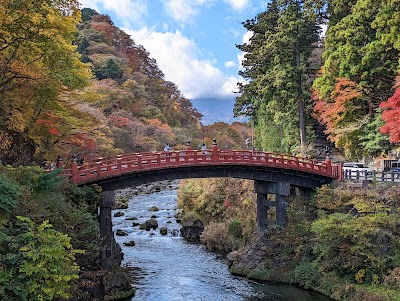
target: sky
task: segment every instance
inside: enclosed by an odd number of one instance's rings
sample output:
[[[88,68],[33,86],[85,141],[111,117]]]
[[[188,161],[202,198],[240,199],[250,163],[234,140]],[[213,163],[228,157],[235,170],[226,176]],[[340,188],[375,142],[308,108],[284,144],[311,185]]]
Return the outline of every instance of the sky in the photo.
[[[268,1],[254,0],[80,0],[81,6],[94,9],[99,13],[109,15],[116,26],[120,28],[130,35],[135,43],[144,46],[152,58],[156,59],[158,65],[165,75],[165,80],[175,83],[184,96],[190,99],[198,110],[205,115],[202,120],[203,124],[208,124],[219,121],[224,121],[229,123],[233,121],[233,107],[237,82],[243,82],[243,78],[238,75],[243,55],[235,45],[247,42],[251,36],[241,23],[256,16],[257,14],[266,10]]]

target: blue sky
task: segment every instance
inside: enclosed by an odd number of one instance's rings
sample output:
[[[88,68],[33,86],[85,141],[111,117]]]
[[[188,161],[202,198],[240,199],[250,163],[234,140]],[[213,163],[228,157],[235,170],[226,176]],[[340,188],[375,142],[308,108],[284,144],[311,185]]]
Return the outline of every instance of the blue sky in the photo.
[[[250,34],[246,32],[241,22],[255,17],[258,13],[265,11],[268,1],[252,0],[80,0],[82,7],[91,7],[100,13],[110,15],[115,25],[122,29],[132,37],[136,44],[143,45],[157,61],[158,65],[165,75],[165,79],[176,84],[185,97],[190,98],[205,116],[203,120],[205,124],[214,121],[232,121],[232,112],[236,89],[236,83],[243,80],[238,74],[243,54],[234,45],[248,41]]]

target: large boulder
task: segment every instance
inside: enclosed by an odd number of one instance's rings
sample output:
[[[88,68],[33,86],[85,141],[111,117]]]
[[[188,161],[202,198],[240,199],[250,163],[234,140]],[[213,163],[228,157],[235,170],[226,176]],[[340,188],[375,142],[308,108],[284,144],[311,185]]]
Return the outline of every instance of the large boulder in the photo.
[[[121,229],[117,229],[116,231],[116,235],[119,236],[128,236],[129,234],[128,232]]]
[[[146,231],[150,231],[150,229],[154,229],[154,230],[158,228],[158,221],[155,219],[150,219],[148,220],[144,223],[140,225],[140,229],[145,229]]]
[[[156,206],[153,206],[147,210],[151,211],[159,211],[159,208]]]
[[[204,225],[203,223],[200,219],[197,218],[193,219],[184,219],[182,223],[182,227],[180,230],[183,237],[190,241],[198,241],[200,240],[200,236],[204,230]]]
[[[135,246],[135,241],[133,240],[130,241],[122,243],[126,246]]]

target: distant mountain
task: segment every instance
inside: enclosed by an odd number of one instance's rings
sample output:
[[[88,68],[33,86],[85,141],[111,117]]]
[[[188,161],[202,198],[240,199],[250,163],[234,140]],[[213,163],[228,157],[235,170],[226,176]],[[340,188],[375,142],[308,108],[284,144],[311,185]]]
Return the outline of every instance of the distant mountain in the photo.
[[[225,122],[229,124],[235,121],[247,121],[247,118],[242,117],[238,118],[233,118],[234,99],[229,99],[207,98],[199,98],[197,99],[192,99],[191,101],[193,105],[198,111],[204,115],[201,121],[203,125],[209,125],[216,122]]]

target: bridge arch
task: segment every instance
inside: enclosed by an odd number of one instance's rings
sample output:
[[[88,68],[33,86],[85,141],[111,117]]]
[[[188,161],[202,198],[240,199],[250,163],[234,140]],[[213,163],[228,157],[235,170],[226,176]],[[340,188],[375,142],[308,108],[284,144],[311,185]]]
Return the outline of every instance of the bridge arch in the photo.
[[[290,187],[294,186],[306,190],[312,190],[337,178],[341,178],[341,165],[332,165],[330,161],[318,161],[281,154],[250,151],[219,150],[215,144],[210,152],[193,150],[189,147],[183,151],[150,153],[139,153],[94,159],[79,167],[75,160],[71,166],[63,171],[64,175],[71,178],[78,185],[99,184],[103,190],[103,198],[100,207],[100,221],[101,235],[105,238],[104,242],[106,249],[102,254],[102,264],[105,269],[112,265],[112,243],[113,239],[111,209],[114,204],[114,191],[120,189],[162,180],[172,180],[177,179],[227,177],[255,180],[255,191],[257,195],[257,230],[263,233],[267,226],[266,214],[268,207],[276,207],[277,225],[286,226],[286,198],[290,192]],[[275,194],[275,202],[267,202],[267,194]]]

